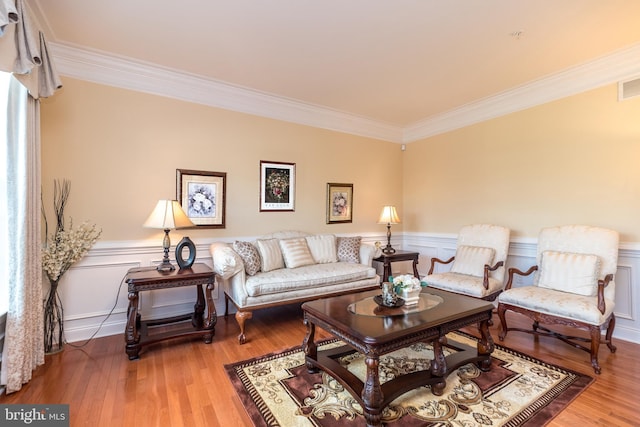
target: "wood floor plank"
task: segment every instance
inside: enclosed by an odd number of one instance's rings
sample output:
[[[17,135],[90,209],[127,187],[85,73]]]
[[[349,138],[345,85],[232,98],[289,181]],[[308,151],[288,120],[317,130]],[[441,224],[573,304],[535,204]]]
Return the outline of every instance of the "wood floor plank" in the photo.
[[[223,365],[300,345],[306,332],[299,306],[285,306],[258,311],[246,324],[247,344],[239,345],[237,341],[239,330],[233,316],[219,317],[213,342],[207,346],[199,339],[176,339],[155,344],[141,350],[140,360],[128,361],[123,335],[94,339],[80,349],[67,345],[62,353],[46,356],[46,364],[34,371],[33,379],[19,392],[0,397],[0,403],[69,403],[71,426],[117,426],[250,426],[251,422],[224,371]],[[499,319],[490,330],[496,343],[595,378],[595,382],[548,425],[552,427],[573,426],[639,426],[636,398],[640,393],[640,345],[615,339],[618,350],[613,354],[603,345],[599,350],[602,375],[596,376],[591,367],[588,354],[556,340],[510,331],[503,343],[498,340]],[[511,326],[529,327],[530,321],[519,315],[508,312],[508,320]],[[316,339],[328,338],[329,334],[317,329]]]

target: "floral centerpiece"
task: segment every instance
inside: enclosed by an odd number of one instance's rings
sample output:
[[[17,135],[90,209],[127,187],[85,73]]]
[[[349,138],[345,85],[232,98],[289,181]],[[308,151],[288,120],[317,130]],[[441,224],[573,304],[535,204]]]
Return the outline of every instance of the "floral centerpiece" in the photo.
[[[419,299],[419,295],[422,287],[426,286],[426,282],[424,282],[410,274],[406,274],[393,277],[390,278],[394,286],[394,291],[405,300],[405,304],[409,305],[416,304]]]
[[[54,208],[57,221],[55,233],[49,236],[46,216],[43,211],[46,238],[42,252],[42,265],[50,284],[50,289],[44,303],[44,349],[47,354],[62,349],[63,341],[63,307],[57,291],[60,279],[67,270],[84,256],[95,243],[101,234],[101,230],[97,230],[95,226],[85,222],[77,228],[73,228],[73,221],[69,222],[69,227],[65,228],[64,210],[70,193],[70,183],[65,179],[61,184],[57,179],[54,183]],[[54,349],[54,344],[57,344],[57,349]]]

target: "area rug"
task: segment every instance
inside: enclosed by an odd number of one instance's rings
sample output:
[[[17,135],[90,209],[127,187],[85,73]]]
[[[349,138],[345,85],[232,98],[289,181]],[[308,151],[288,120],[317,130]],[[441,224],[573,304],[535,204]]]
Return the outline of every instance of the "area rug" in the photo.
[[[465,365],[449,375],[444,393],[440,396],[433,395],[428,385],[406,393],[396,399],[384,410],[382,421],[386,426],[519,426],[538,427],[546,424],[572,401],[593,381],[591,377],[546,363],[497,344],[492,356],[492,366],[490,372],[482,372],[473,364]],[[309,374],[306,370],[303,351],[299,347],[224,366],[226,371],[248,414],[256,427],[275,426],[287,427],[308,426],[366,426],[361,406],[336,380],[323,372]],[[380,383],[408,372],[428,369],[433,354],[431,345],[420,343],[382,356],[380,360]],[[342,358],[341,363],[363,380],[365,375],[364,357],[355,352]],[[450,333],[447,339],[475,346],[475,338],[461,333]],[[336,339],[321,342],[319,350],[344,345]],[[455,351],[445,347],[445,354]]]

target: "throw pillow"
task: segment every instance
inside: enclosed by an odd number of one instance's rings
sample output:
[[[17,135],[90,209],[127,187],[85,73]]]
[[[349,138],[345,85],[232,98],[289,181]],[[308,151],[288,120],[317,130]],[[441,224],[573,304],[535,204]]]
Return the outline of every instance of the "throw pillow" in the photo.
[[[210,253],[212,254],[213,268],[217,275],[226,280],[233,275],[239,272],[244,266],[243,260],[235,250],[229,245],[222,243],[213,243],[210,247]]]
[[[266,272],[278,269],[284,268],[284,262],[278,239],[266,239],[262,240],[257,240],[256,243],[261,259],[261,271]]]
[[[342,262],[360,263],[360,258],[359,253],[361,242],[361,237],[337,237],[337,252],[338,260]]]
[[[315,235],[306,237],[307,244],[312,255],[316,263],[330,263],[337,262],[337,248],[335,235]]]
[[[281,249],[285,264],[287,268],[294,268],[308,265],[315,264],[314,258],[312,256],[305,238],[293,238],[291,239],[285,239],[279,240],[280,249]]]
[[[245,271],[248,275],[252,276],[259,272],[261,267],[261,259],[257,249],[254,245],[248,242],[238,241],[234,241],[233,248],[242,259],[245,267]]]
[[[587,296],[595,296],[597,293],[597,284],[599,276],[600,265],[598,256],[590,254],[582,254],[551,251],[544,251],[541,255],[541,260],[538,281],[538,286],[545,288],[557,290]]]
[[[484,277],[484,265],[486,264],[491,265],[496,252],[493,248],[461,245],[457,248],[454,261],[450,271],[454,273],[469,275],[477,277]]]

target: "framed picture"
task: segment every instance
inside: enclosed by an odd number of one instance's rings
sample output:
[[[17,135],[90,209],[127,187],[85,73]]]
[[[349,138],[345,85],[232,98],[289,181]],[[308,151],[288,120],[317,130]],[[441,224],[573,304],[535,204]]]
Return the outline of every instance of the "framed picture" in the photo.
[[[327,183],[327,224],[342,223],[352,223],[353,199],[353,184],[335,183]]]
[[[291,163],[260,161],[260,211],[295,211],[295,164]]]
[[[183,209],[189,218],[196,226],[206,228],[225,228],[226,190],[226,173],[222,172],[212,172],[182,169],[176,169],[177,181],[177,199],[181,204]]]

